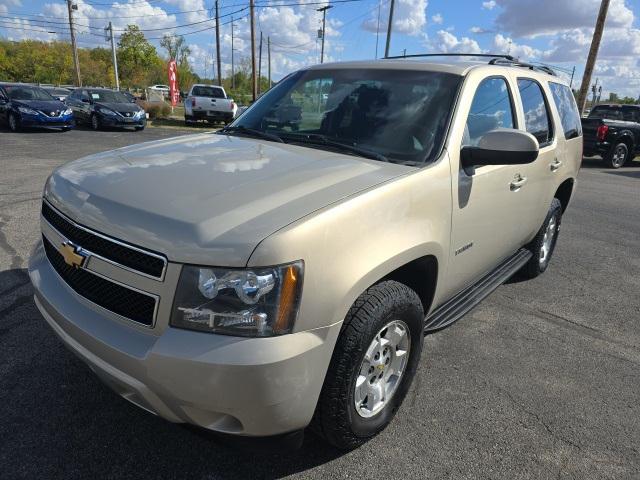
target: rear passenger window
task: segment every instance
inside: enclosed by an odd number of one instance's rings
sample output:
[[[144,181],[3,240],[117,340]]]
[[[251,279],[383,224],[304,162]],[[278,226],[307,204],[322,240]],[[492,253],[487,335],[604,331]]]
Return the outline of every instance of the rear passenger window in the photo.
[[[521,98],[524,112],[526,131],[536,137],[541,147],[550,143],[553,137],[553,131],[549,113],[542,88],[536,81],[528,79],[518,79],[517,83]]]
[[[568,86],[549,81],[549,86],[561,120],[563,130],[566,139],[570,139],[578,137],[582,135],[581,121],[575,99],[571,90]]]
[[[506,79],[499,77],[492,77],[481,82],[476,91],[466,125],[463,141],[463,146],[476,146],[480,138],[488,132],[500,128],[515,128],[511,96]]]

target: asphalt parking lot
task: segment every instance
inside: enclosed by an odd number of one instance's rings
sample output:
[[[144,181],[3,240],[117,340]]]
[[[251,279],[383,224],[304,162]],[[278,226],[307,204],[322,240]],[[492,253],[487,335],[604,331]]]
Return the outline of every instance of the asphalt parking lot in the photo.
[[[263,478],[397,478],[508,479],[523,478],[640,479],[640,164],[617,171],[602,169],[596,160],[585,159],[579,179],[578,191],[563,221],[562,231],[551,268],[537,280],[504,285],[456,325],[427,337],[418,376],[396,419],[385,432],[361,448],[347,454],[331,449],[309,434],[300,451],[251,444],[230,446],[228,441],[168,423],[126,402],[100,383],[83,363],[65,349],[37,312],[25,268],[31,248],[39,237],[38,217],[43,183],[53,167],[90,153],[184,133],[180,130],[149,128],[142,132],[96,132],[81,130],[64,133],[37,132],[13,134],[0,129],[0,478],[158,478],[224,479]]]

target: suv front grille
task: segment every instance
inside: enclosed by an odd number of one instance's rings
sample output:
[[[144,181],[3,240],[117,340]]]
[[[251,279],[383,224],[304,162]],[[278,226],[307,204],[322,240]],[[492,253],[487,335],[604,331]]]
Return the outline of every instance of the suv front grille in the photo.
[[[141,251],[138,247],[130,246],[114,239],[110,239],[102,234],[92,232],[76,224],[64,217],[43,201],[42,208],[42,214],[46,221],[61,234],[75,244],[90,252],[134,271],[159,279],[163,277],[166,261],[161,255],[154,252]]]
[[[121,316],[148,326],[153,326],[156,304],[156,298],[115,283],[88,271],[70,266],[65,262],[63,257],[53,245],[43,235],[43,243],[46,254],[53,268],[68,285],[78,294],[97,305]]]

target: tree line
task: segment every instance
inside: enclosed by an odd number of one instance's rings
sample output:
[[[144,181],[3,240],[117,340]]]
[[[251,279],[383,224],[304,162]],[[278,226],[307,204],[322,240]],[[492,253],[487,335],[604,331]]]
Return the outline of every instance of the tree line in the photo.
[[[174,35],[165,35],[159,45],[166,51],[159,55],[155,46],[148,41],[137,25],[129,25],[121,35],[117,45],[117,53],[119,76],[121,88],[128,89],[144,88],[150,85],[167,83],[167,63],[169,59],[175,59],[178,66],[178,77],[180,90],[187,91],[193,83],[212,83],[212,79],[202,79],[194,70],[188,59],[191,52],[183,37]],[[73,85],[75,77],[70,43],[58,41],[45,42],[35,40],[11,41],[0,38],[0,81],[50,84],[61,85]],[[79,48],[78,52],[82,81],[84,85],[95,86],[114,86],[114,78],[111,49],[103,47]],[[230,73],[222,81],[228,92],[242,99],[251,95],[251,65],[249,59],[240,59],[232,81]],[[268,84],[267,78],[260,78],[261,91],[267,90]]]

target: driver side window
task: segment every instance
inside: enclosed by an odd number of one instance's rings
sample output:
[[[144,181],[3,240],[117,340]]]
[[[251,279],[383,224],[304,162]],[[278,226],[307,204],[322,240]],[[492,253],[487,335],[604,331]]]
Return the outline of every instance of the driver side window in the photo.
[[[478,142],[483,135],[498,128],[516,128],[512,103],[512,97],[506,80],[501,77],[492,77],[482,81],[477,88],[467,120],[462,146],[477,146]]]

